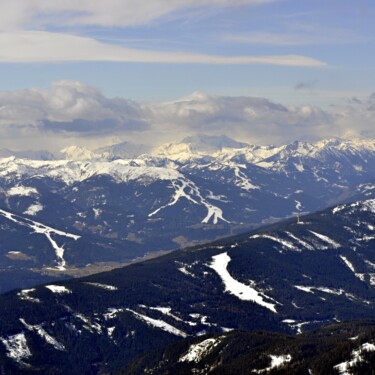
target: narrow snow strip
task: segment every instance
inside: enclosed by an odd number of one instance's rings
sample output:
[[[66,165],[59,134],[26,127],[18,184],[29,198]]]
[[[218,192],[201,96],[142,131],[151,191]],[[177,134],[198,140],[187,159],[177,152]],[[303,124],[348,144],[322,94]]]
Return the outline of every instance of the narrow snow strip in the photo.
[[[142,314],[138,313],[133,310],[127,308],[126,311],[128,311],[132,313],[138,319],[143,321],[150,326],[161,329],[165,331],[174,335],[179,336],[186,338],[188,335],[184,332],[161,320],[159,320],[153,319]]]
[[[98,283],[92,282],[85,282],[85,284],[94,286],[98,288],[104,289],[110,291],[114,291],[118,290],[118,288],[114,286],[105,284]]]
[[[174,319],[177,321],[181,321],[182,322],[183,320],[177,316],[171,313],[172,309],[169,307],[161,307],[158,306],[154,307],[149,307],[150,310],[155,310],[161,312],[161,313]]]
[[[325,287],[319,286],[321,287],[309,286],[305,286],[295,285],[294,287],[297,289],[305,292],[314,294],[314,290],[317,291],[329,294],[340,296],[344,296],[350,300],[354,300],[356,301],[360,300],[359,298],[350,293],[347,293],[345,290],[341,289],[331,288]],[[362,302],[368,304],[368,301],[364,300],[362,300]]]
[[[351,262],[344,256],[342,255],[340,255],[340,257],[348,268],[354,273],[355,273],[355,269]]]
[[[374,352],[375,350],[375,345],[371,343],[364,343],[357,349],[352,351],[350,360],[343,362],[333,367],[339,372],[340,375],[351,375],[351,373],[350,368],[364,361],[362,354],[364,352]]]
[[[296,241],[305,248],[312,251],[313,249],[314,251],[314,247],[309,244],[303,240],[297,237],[290,232],[285,232],[288,236]]]
[[[216,271],[222,280],[225,286],[225,291],[230,293],[242,300],[251,301],[270,310],[276,314],[275,304],[269,303],[264,301],[264,297],[271,300],[273,299],[257,291],[252,287],[241,283],[232,277],[227,270],[227,267],[231,259],[226,251],[225,253],[220,254],[212,257],[213,260],[209,267]]]
[[[25,320],[22,318],[20,318],[21,323],[30,331],[33,331],[37,333],[41,338],[45,340],[45,342],[52,346],[57,350],[62,351],[66,350],[65,349],[64,345],[59,342],[45,331],[42,325],[31,325],[27,324]]]
[[[207,339],[197,344],[194,344],[190,346],[186,354],[183,355],[179,360],[179,362],[193,362],[198,363],[203,360],[206,356],[210,354],[213,350],[222,340],[221,338],[216,338],[218,339],[210,338],[212,339]]]
[[[0,340],[4,345],[6,349],[7,353],[6,353],[8,357],[20,364],[25,365],[23,361],[28,358],[32,355],[30,350],[27,344],[26,338],[23,332],[18,334],[6,337],[6,338],[1,337]]]
[[[312,291],[313,287],[302,286],[298,285],[294,285],[295,288],[299,290],[303,291],[307,293],[313,293],[311,294],[315,293]]]
[[[186,266],[178,268],[179,271],[186,275],[190,276],[194,278],[197,277],[194,274],[187,270]]]
[[[44,287],[48,289],[52,292],[56,294],[69,294],[73,292],[64,286],[52,285],[48,285]]]
[[[290,250],[291,250],[299,252],[302,251],[295,246],[294,246],[292,242],[273,236],[267,234],[263,234],[259,235],[254,235],[250,237],[250,239],[265,238],[281,244],[284,247]]]
[[[324,242],[330,245],[334,248],[336,248],[336,249],[341,247],[341,245],[333,240],[334,239],[329,238],[329,237],[316,232],[309,230],[310,234],[311,233],[318,238]]]

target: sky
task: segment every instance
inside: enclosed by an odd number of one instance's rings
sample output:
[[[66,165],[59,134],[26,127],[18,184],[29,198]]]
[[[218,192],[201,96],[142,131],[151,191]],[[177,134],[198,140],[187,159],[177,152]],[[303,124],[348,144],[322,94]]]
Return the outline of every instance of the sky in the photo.
[[[297,139],[313,140],[328,137],[375,137],[375,81],[375,3],[370,0],[106,0],[0,0],[0,148],[46,148],[52,151],[73,143],[93,147],[125,140],[154,144],[175,140],[191,134],[226,134],[253,143],[285,143]]]

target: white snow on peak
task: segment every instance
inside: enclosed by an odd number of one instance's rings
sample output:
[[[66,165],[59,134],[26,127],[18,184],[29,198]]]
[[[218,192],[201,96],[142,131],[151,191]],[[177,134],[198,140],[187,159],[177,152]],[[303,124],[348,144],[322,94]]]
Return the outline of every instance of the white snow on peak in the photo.
[[[352,373],[350,370],[351,367],[360,363],[364,361],[363,357],[362,356],[363,352],[374,352],[375,350],[375,345],[371,343],[364,343],[357,349],[352,351],[350,359],[335,366],[334,367],[339,373],[341,375],[351,375]]]
[[[56,294],[68,294],[72,293],[71,290],[70,290],[64,286],[52,285],[46,285],[48,286],[44,286],[52,292]]]
[[[139,181],[145,183],[149,183],[156,180],[175,180],[183,177],[181,173],[174,169],[162,167],[148,166],[135,166],[129,165],[129,160],[118,160],[110,161],[100,160],[78,161],[66,160],[46,161],[18,159],[12,158],[12,160],[8,159],[0,159],[0,177],[7,179],[14,179],[15,176],[21,180],[28,177],[41,176],[49,177],[63,182],[70,185],[76,182],[84,181],[94,176],[101,175],[108,175],[118,182]]]
[[[32,355],[27,343],[27,341],[24,332],[17,334],[5,338],[0,336],[0,340],[4,345],[7,351],[6,355],[13,360],[22,365],[25,365],[24,360],[28,358]]]
[[[179,142],[165,144],[155,149],[153,153],[155,155],[168,158],[172,160],[183,161],[192,160],[196,158],[208,157],[212,157],[214,154],[226,149],[240,149],[250,146],[245,143],[238,142],[224,135],[220,136],[197,135],[195,136],[187,137]]]
[[[268,299],[273,300],[273,299],[256,290],[253,286],[246,285],[234,279],[229,273],[227,269],[228,264],[231,260],[227,252],[224,253],[220,254],[212,257],[212,263],[208,266],[214,270],[215,270],[222,280],[225,286],[225,291],[230,293],[242,300],[249,301],[253,302],[261,306],[266,308],[275,313],[277,313],[274,303],[265,302],[264,298]],[[252,284],[256,284],[253,281]]]
[[[60,155],[61,155],[63,159],[79,161],[84,160],[88,160],[97,159],[101,156],[97,154],[96,154],[88,149],[83,147],[73,145],[65,148],[60,151]]]
[[[10,188],[7,192],[7,195],[10,196],[38,196],[38,192],[36,188],[32,187],[28,187],[20,185]]]
[[[216,346],[219,345],[222,340],[222,338],[218,337],[220,338],[213,338],[207,339],[197,344],[194,344],[190,346],[188,350],[179,360],[179,362],[191,362],[198,363],[204,359],[207,355],[209,355]]]
[[[186,338],[188,335],[184,332],[163,321],[163,320],[154,319],[146,316],[135,311],[127,308],[126,311],[128,311],[132,313],[136,318],[144,322],[148,325],[153,327],[158,328],[174,335],[179,336]]]

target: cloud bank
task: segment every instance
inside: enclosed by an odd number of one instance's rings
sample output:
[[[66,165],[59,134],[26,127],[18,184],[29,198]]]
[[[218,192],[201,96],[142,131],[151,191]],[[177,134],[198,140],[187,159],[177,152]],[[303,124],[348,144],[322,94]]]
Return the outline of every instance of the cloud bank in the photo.
[[[288,106],[273,102],[265,98],[247,97],[230,97],[209,95],[198,92],[178,100],[159,103],[139,103],[121,98],[108,98],[98,90],[79,82],[61,81],[55,83],[48,89],[29,89],[10,92],[0,92],[0,147],[18,146],[20,149],[27,140],[28,147],[38,148],[41,139],[48,139],[51,151],[75,138],[82,144],[93,141],[98,146],[115,135],[138,142],[153,144],[166,141],[176,140],[186,135],[201,134],[222,134],[255,143],[284,143],[299,139],[311,140],[320,138],[356,136],[375,137],[375,93],[365,101],[351,100],[346,106],[338,107],[334,106],[328,111],[316,106]]]

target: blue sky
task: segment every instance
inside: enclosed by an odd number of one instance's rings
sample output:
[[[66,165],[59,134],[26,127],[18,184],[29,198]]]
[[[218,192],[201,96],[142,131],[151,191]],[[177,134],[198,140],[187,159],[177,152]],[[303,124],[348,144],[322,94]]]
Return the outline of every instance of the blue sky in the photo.
[[[333,106],[346,106],[353,97],[364,103],[375,89],[374,41],[375,29],[375,3],[371,0],[154,0],[54,0],[17,0],[0,4],[0,91],[21,95],[20,90],[36,89],[47,93],[57,81],[78,81],[84,86],[96,88],[104,98],[120,97],[140,103],[171,101],[199,92],[221,97],[261,97],[286,106],[316,106],[326,112]],[[37,117],[36,121],[74,121],[73,117],[55,117],[45,109],[45,117]],[[10,126],[8,115],[1,119],[3,123]],[[343,136],[342,127],[331,135]]]

